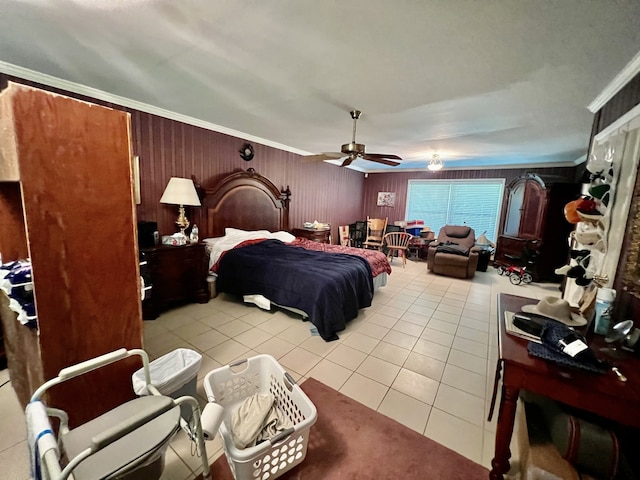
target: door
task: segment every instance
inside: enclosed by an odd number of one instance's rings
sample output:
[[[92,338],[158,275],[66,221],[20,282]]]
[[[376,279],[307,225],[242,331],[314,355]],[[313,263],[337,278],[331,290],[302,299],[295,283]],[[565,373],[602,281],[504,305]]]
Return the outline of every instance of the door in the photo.
[[[519,237],[530,239],[541,239],[542,235],[542,228],[545,222],[546,200],[546,190],[541,184],[534,180],[527,180],[525,183],[525,188],[519,228]]]

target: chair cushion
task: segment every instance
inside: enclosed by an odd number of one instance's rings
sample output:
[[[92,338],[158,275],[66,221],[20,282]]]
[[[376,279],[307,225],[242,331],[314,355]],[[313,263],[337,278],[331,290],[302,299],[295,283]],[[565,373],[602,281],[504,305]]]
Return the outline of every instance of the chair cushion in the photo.
[[[469,257],[463,256],[463,255],[444,253],[438,253],[437,256],[436,262],[434,266],[438,273],[444,272],[448,267],[455,268],[459,268],[466,269],[469,264]]]
[[[444,226],[445,233],[448,237],[457,238],[464,238],[468,237],[470,232],[471,228],[467,226]]]

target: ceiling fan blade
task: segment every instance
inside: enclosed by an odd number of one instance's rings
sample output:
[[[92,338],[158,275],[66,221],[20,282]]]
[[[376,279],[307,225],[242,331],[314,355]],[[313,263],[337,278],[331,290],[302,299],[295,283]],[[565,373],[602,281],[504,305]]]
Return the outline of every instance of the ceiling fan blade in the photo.
[[[362,157],[363,159],[383,164],[391,166],[397,166],[401,163],[389,160],[387,155],[377,154],[364,154]],[[401,160],[401,158],[397,156],[393,155],[392,158],[396,158]]]
[[[308,155],[303,157],[305,162],[318,162],[328,160],[334,160],[342,158],[346,155],[341,152],[323,152],[323,153],[312,155]]]
[[[341,165],[341,167],[345,167],[350,165],[358,156],[356,155],[351,155],[347,157]]]
[[[363,156],[367,157],[371,157],[368,159],[380,158],[384,158],[398,160],[402,160],[402,158],[396,155],[392,154],[383,154],[371,153],[367,153]]]

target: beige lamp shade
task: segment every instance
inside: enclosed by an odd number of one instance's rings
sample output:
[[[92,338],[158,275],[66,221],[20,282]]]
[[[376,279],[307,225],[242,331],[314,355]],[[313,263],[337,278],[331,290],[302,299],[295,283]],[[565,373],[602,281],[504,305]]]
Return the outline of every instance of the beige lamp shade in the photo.
[[[193,182],[191,179],[172,177],[169,181],[160,200],[160,203],[191,206],[200,206],[201,204]]]

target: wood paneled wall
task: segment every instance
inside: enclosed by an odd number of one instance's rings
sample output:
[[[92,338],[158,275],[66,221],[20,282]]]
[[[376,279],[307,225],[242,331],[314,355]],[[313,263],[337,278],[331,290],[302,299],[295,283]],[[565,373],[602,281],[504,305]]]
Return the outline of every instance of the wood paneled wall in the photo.
[[[5,75],[0,73],[0,86],[6,85],[7,80],[34,86],[131,113],[131,120],[133,136],[133,154],[139,156],[141,202],[137,208],[138,220],[157,221],[161,236],[176,232],[177,207],[160,204],[159,200],[170,177],[175,176],[189,178],[193,175],[203,187],[213,187],[217,181],[233,172],[251,167],[280,187],[290,186],[292,194],[290,208],[290,227],[301,226],[303,222],[316,220],[332,224],[333,237],[338,239],[338,225],[348,224],[360,219],[363,209],[364,175],[359,172],[324,163],[304,163],[299,155],[251,142],[255,150],[254,160],[247,162],[241,159],[239,151],[246,140],[90,98]],[[192,223],[198,223],[203,214],[199,207],[187,207],[187,216]]]
[[[443,170],[436,172],[415,172],[381,173],[369,174],[365,180],[363,217],[388,217],[389,224],[400,220],[410,220],[405,218],[406,210],[406,200],[409,180],[420,179],[485,179],[504,178],[506,186],[514,179],[525,173],[535,173],[541,176],[550,176],[563,179],[568,182],[574,182],[576,178],[576,167],[556,168],[522,169],[459,170],[446,170],[446,165]],[[396,201],[394,207],[377,207],[377,196],[378,192],[396,192]],[[428,219],[424,219],[428,223]]]
[[[132,112],[132,123],[134,131],[134,154],[139,156],[140,168],[141,203],[138,208],[138,215],[141,220],[157,221],[161,235],[176,232],[174,223],[177,216],[177,207],[160,204],[159,200],[169,178],[173,176],[190,178],[192,174],[203,187],[214,187],[218,181],[233,172],[251,167],[280,187],[290,187],[292,194],[290,208],[290,227],[301,226],[303,222],[316,220],[332,224],[334,237],[337,238],[337,226],[357,220],[362,210],[364,177],[361,173],[324,163],[304,163],[299,155],[254,143],[255,156],[249,163],[241,159],[239,151],[245,140],[140,112]],[[199,207],[191,207],[186,214],[191,222],[199,223],[205,214]]]
[[[137,208],[138,219],[149,221],[157,221],[161,236],[176,232],[177,207],[160,204],[159,200],[170,176],[193,177],[204,187],[211,187],[223,177],[235,171],[251,167],[280,187],[289,186],[292,192],[290,224],[292,228],[313,220],[331,223],[334,239],[338,238],[337,227],[371,216],[376,217],[388,217],[390,222],[404,219],[408,179],[446,178],[505,178],[507,184],[514,178],[526,172],[558,176],[573,182],[577,176],[574,168],[468,170],[446,170],[436,172],[372,173],[365,177],[362,173],[325,163],[304,163],[299,155],[254,143],[255,155],[252,161],[246,162],[240,158],[239,151],[246,140],[100,101],[94,101],[99,104],[122,109],[132,113],[133,153],[139,157],[140,169],[141,203]],[[396,207],[376,207],[378,191],[396,192]],[[187,215],[192,223],[198,223],[204,213],[197,207],[187,207]],[[95,100],[39,85],[35,85],[88,101]],[[34,83],[11,77],[12,82]],[[0,85],[7,79],[0,73]]]
[[[628,83],[607,102],[595,115],[593,125],[592,136],[594,136],[607,127],[623,115],[640,103],[640,75],[637,75]]]

